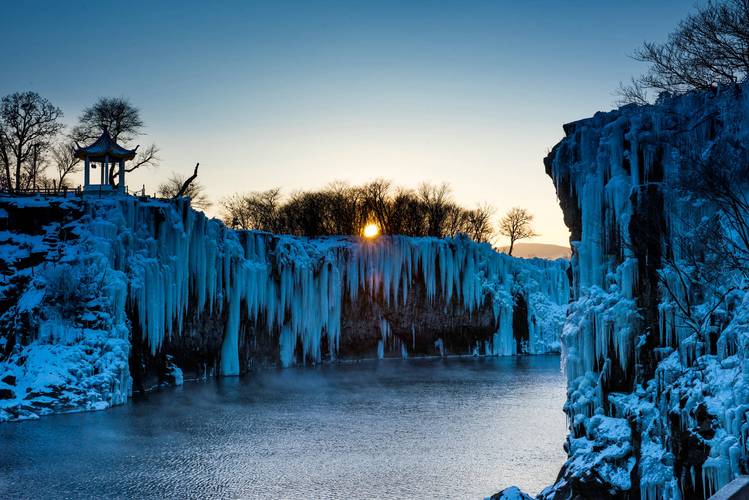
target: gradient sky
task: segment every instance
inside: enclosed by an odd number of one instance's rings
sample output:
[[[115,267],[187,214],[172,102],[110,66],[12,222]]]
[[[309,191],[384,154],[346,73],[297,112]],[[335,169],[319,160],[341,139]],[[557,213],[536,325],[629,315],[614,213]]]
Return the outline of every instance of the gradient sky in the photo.
[[[522,2],[486,1],[341,1],[185,2],[5,2],[2,8],[2,50],[0,54],[0,95],[22,90],[35,90],[63,109],[66,123],[73,124],[82,109],[101,96],[126,96],[141,109],[148,131],[137,143],[157,142],[163,151],[161,168],[131,174],[127,185],[152,189],[172,171],[189,174],[197,160],[201,163],[200,178],[213,202],[233,192],[282,187],[287,194],[294,189],[320,187],[336,179],[358,183],[382,176],[413,188],[422,181],[451,183],[456,200],[468,207],[486,201],[502,212],[513,206],[528,207],[536,216],[537,242],[566,244],[568,238],[550,179],[544,173],[542,158],[562,136],[561,124],[612,108],[617,84],[642,71],[642,65],[627,57],[644,40],[661,40],[694,5],[694,0]]]

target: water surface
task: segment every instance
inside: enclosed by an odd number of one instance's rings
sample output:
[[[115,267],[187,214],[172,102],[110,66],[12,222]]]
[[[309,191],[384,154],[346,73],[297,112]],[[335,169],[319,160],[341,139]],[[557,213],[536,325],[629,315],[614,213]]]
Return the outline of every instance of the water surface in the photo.
[[[564,459],[565,418],[561,410],[565,391],[557,356],[532,356],[512,358],[463,358],[373,362],[258,372],[245,377],[199,382],[150,394],[148,398],[106,411],[54,416],[31,422],[0,424],[0,498],[125,497],[150,498],[482,498],[512,484],[534,494],[553,481]]]

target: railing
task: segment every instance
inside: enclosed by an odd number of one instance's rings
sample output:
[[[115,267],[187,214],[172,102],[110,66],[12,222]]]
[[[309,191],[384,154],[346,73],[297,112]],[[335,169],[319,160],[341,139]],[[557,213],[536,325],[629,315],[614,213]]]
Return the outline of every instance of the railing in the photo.
[[[123,191],[120,191],[118,187],[112,187],[108,185],[90,185],[85,188],[80,185],[74,188],[65,187],[61,188],[38,187],[36,188],[26,188],[15,190],[0,189],[0,197],[42,197],[46,198],[61,197],[87,197],[94,196],[101,197],[119,193],[144,199],[165,200],[172,199],[159,196],[155,193],[150,194],[146,192],[145,186],[136,191],[130,191],[127,185]]]
[[[723,487],[710,497],[710,500],[744,500],[749,499],[749,476],[740,476],[735,479]]]
[[[74,188],[62,187],[64,188],[51,188],[47,187],[29,188],[14,190],[0,189],[0,196],[6,196],[29,197],[35,196],[52,197],[82,196],[83,191],[80,185]]]

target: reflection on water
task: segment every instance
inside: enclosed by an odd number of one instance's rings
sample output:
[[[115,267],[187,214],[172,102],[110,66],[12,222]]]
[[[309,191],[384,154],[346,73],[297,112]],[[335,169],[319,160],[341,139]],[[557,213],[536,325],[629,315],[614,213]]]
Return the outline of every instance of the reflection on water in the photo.
[[[321,498],[482,498],[514,483],[534,494],[553,481],[564,459],[565,419],[561,409],[565,390],[557,356],[507,358],[386,361],[260,372],[238,379],[210,380],[152,394],[147,399],[103,412],[48,417],[38,421],[0,425],[0,498],[39,497]]]

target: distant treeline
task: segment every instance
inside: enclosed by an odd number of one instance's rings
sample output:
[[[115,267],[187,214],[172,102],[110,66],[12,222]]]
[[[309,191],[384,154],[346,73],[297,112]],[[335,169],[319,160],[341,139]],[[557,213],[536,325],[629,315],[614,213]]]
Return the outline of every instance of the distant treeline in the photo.
[[[294,192],[285,198],[278,188],[260,192],[237,194],[221,201],[222,217],[226,224],[239,229],[253,229],[286,234],[313,237],[331,235],[358,235],[368,223],[375,223],[383,233],[416,236],[451,237],[462,233],[479,242],[487,242],[496,234],[492,222],[494,209],[486,204],[472,209],[463,208],[454,202],[449,184],[435,185],[423,182],[416,190],[395,186],[390,180],[378,179],[362,185],[355,186],[340,182],[335,182],[319,190]]]

